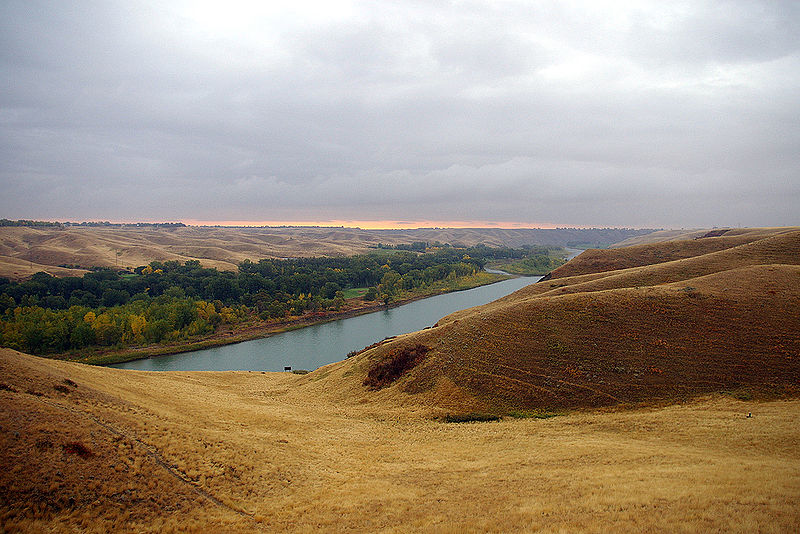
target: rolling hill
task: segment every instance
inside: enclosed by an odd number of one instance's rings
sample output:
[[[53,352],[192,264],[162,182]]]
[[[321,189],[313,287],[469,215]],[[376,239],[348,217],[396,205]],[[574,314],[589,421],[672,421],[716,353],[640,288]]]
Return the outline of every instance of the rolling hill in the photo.
[[[161,228],[157,227],[0,227],[0,276],[19,280],[42,270],[56,276],[81,276],[90,266],[131,268],[155,261],[175,261],[199,260],[204,266],[234,271],[241,261],[248,259],[351,255],[366,252],[380,243],[392,245],[409,244],[415,241],[450,243],[470,246],[481,243],[491,246],[555,245],[563,246],[576,242],[603,243],[609,244],[631,236],[645,234],[650,230],[614,229],[442,229],[388,230],[365,230],[353,228],[286,227],[282,228],[186,227]]]
[[[752,532],[761,530],[796,531],[800,525],[800,466],[799,400],[746,401],[727,395],[706,396],[687,403],[624,410],[576,411],[549,418],[508,419],[486,424],[449,424],[431,417],[440,413],[415,395],[390,387],[375,392],[361,386],[338,363],[304,377],[289,373],[124,371],[44,359],[0,348],[0,523],[4,532],[247,532],[374,531],[406,532],[615,531]],[[438,390],[453,402],[456,391]]]
[[[362,353],[342,369],[368,384],[369,372],[393,366],[401,368],[396,377],[379,387],[423,396],[444,407],[498,412],[591,407],[681,399],[709,392],[752,388],[767,393],[797,392],[800,387],[800,232],[781,229],[681,242],[664,242],[608,251],[587,251],[553,273],[552,277],[487,305],[458,312],[440,320],[434,328],[394,339]],[[403,363],[409,353],[425,352],[410,363]],[[657,260],[649,265],[628,266]]]

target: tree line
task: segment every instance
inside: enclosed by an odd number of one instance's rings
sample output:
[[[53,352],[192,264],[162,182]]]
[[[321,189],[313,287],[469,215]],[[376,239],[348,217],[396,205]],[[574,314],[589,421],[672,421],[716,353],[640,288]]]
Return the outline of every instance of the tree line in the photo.
[[[72,226],[79,227],[112,227],[116,228],[129,227],[147,228],[151,227],[162,228],[179,228],[187,226],[183,223],[177,222],[172,222],[160,223],[156,222],[118,223],[112,223],[108,221],[76,222],[68,222],[27,220],[23,219],[17,220],[10,220],[3,217],[0,221],[0,227],[55,227],[60,228]]]
[[[423,289],[433,284],[472,275],[482,270],[487,260],[528,257],[547,250],[498,248],[478,246],[469,248],[433,247],[424,252],[397,250],[334,258],[263,259],[257,262],[246,260],[240,264],[237,272],[220,271],[214,268],[204,268],[199,261],[154,261],[131,272],[118,271],[108,268],[96,268],[81,277],[57,278],[41,271],[21,283],[0,277],[0,345],[28,352],[42,354],[96,346],[118,346],[181,340],[213,333],[220,325],[235,325],[243,321],[276,319],[341,308],[345,304],[344,290],[367,287],[364,299],[390,301],[402,292]]]

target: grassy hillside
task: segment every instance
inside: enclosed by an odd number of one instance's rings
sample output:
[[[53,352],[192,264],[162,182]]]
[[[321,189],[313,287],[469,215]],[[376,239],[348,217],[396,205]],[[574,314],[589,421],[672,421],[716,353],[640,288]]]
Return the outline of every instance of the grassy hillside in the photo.
[[[365,379],[372,369],[402,361],[404,353],[422,345],[426,356],[409,365],[388,387],[441,400],[443,391],[459,391],[460,399],[445,406],[501,413],[521,409],[535,410],[600,406],[681,399],[708,392],[747,389],[766,395],[796,394],[800,382],[800,232],[775,232],[770,236],[733,246],[697,256],[639,267],[609,271],[603,269],[614,261],[591,262],[602,270],[578,276],[549,279],[482,307],[458,312],[439,321],[435,328],[398,338],[359,355],[348,371]],[[683,245],[667,244],[631,247],[659,257],[657,247],[664,249],[663,258],[675,257]],[[624,264],[636,250],[599,251]],[[720,241],[708,245],[705,250],[722,249]],[[695,241],[686,248],[697,249]]]
[[[773,236],[800,231],[800,227],[791,227],[787,228],[763,229],[747,229],[727,230],[721,235],[717,236],[718,231],[704,232],[694,238],[669,241],[658,241],[609,250],[599,250],[591,249],[585,251],[568,263],[552,271],[549,277],[554,278],[617,270],[700,256]]]
[[[633,236],[620,241],[609,246],[610,249],[629,247],[643,244],[658,243],[670,241],[679,241],[692,240],[706,237],[719,236],[725,235],[730,236],[748,233],[761,233],[764,235],[769,235],[777,231],[792,231],[800,229],[800,227],[773,227],[751,228],[719,228],[667,230],[660,230],[641,235]]]
[[[554,245],[563,246],[572,241],[583,241],[611,243],[649,231],[625,229],[433,229],[399,230],[364,230],[356,228],[266,228],[190,227],[161,228],[149,227],[0,227],[0,276],[16,279],[23,278],[44,270],[56,276],[80,275],[91,266],[120,267],[135,267],[155,261],[175,261],[200,260],[204,267],[215,267],[221,270],[235,270],[240,261],[251,259],[351,255],[365,252],[380,243],[392,245],[416,242],[437,242],[472,246],[480,243],[490,246]]]
[[[564,531],[798,531],[800,502],[799,401],[740,401],[730,396],[709,396],[687,404],[619,411],[575,412],[544,420],[509,418],[497,423],[449,424],[430,418],[440,412],[391,387],[372,393],[348,380],[346,365],[336,364],[304,377],[286,373],[153,373],[116,370],[42,359],[4,349],[0,351],[0,518],[4,532],[162,532],[389,531],[393,532]]]

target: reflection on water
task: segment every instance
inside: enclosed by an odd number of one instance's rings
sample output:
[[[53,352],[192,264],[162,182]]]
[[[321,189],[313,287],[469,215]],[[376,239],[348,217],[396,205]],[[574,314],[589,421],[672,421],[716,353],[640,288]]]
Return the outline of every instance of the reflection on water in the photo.
[[[359,349],[390,336],[416,331],[435,324],[440,318],[456,311],[490,302],[537,281],[540,277],[521,277],[465,291],[455,292],[420,300],[398,307],[352,318],[311,326],[261,339],[185,353],[161,356],[113,365],[118,368],[167,371],[226,370],[281,371],[287,366],[297,369],[313,370],[320,366],[344,359],[349,352]]]

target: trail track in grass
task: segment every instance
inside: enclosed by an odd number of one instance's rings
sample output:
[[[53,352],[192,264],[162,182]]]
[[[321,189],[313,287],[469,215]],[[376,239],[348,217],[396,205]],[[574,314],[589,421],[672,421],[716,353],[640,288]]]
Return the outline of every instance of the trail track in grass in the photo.
[[[0,464],[0,520],[7,532],[129,531],[158,532],[359,530],[364,531],[577,531],[626,530],[704,532],[798,531],[800,498],[799,400],[743,401],[726,394],[700,397],[685,403],[627,409],[573,411],[547,419],[504,419],[498,422],[444,423],[445,412],[391,388],[371,393],[335,373],[343,364],[303,377],[286,373],[153,373],[117,370],[43,359],[0,349]],[[86,458],[66,451],[65,444],[78,442],[91,452]],[[53,388],[66,385],[68,394]]]

